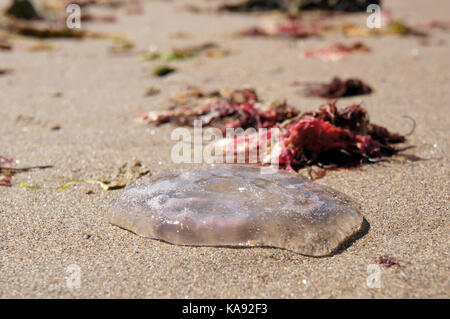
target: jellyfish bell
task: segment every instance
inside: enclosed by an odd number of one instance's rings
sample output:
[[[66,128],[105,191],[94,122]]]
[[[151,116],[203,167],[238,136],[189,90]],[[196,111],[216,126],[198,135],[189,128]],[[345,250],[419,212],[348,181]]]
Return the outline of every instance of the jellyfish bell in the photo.
[[[113,224],[142,236],[160,240],[179,245],[202,246],[253,246],[276,247],[311,256],[325,256],[333,253],[361,229],[363,222],[363,218],[348,197],[331,189],[305,180],[291,173],[281,170],[274,174],[261,174],[260,168],[246,165],[230,165],[207,165],[197,169],[176,171],[141,179],[131,184],[111,203],[107,218]]]

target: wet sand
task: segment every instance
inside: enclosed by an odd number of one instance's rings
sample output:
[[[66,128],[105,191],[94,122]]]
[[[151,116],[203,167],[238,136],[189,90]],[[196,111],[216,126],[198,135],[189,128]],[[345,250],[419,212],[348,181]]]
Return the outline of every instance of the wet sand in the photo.
[[[111,42],[99,40],[50,40],[59,50],[52,52],[29,52],[19,48],[31,44],[32,40],[20,40],[12,52],[0,51],[0,68],[14,68],[13,74],[0,76],[0,154],[18,159],[18,166],[53,165],[53,168],[18,174],[13,178],[13,188],[0,187],[0,297],[169,298],[449,298],[449,141],[450,33],[434,29],[431,45],[425,45],[416,37],[379,37],[347,39],[340,35],[301,40],[234,38],[229,35],[237,29],[252,25],[261,19],[257,16],[196,14],[183,10],[183,1],[154,1],[146,4],[144,15],[131,16],[120,13],[115,24],[92,23],[83,25],[91,30],[127,34],[136,46],[136,53],[156,44],[162,51],[178,46],[214,41],[235,53],[222,59],[202,57],[170,63],[180,70],[164,78],[154,78],[149,72],[158,62],[141,62],[136,54],[112,55],[108,50]],[[150,127],[135,122],[136,113],[167,108],[169,97],[190,85],[207,89],[248,86],[255,87],[264,100],[285,99],[302,110],[314,109],[324,101],[300,96],[298,87],[288,86],[293,81],[326,81],[334,76],[362,78],[376,90],[372,95],[339,100],[339,107],[362,102],[373,122],[402,133],[410,131],[412,122],[402,116],[409,115],[418,125],[406,144],[415,147],[404,152],[422,158],[414,162],[411,157],[397,156],[390,160],[356,169],[331,171],[317,182],[347,194],[360,204],[360,210],[370,225],[369,232],[339,253],[327,258],[313,258],[278,249],[264,248],[239,249],[202,247],[181,247],[141,237],[109,224],[104,215],[110,202],[120,191],[102,191],[98,185],[77,185],[70,189],[29,189],[18,187],[21,182],[37,185],[58,185],[66,180],[110,177],[122,163],[139,159],[155,173],[178,168],[170,159],[172,125]],[[394,16],[410,24],[420,23],[431,19],[450,20],[450,7],[447,0],[421,1],[385,0],[386,6]],[[337,63],[298,59],[300,51],[330,45],[338,41],[350,42],[361,40],[373,49],[371,53],[352,56]],[[400,258],[402,267],[381,268],[381,288],[367,287],[368,267],[378,256],[386,254]],[[78,265],[81,271],[81,288],[69,289],[66,282],[67,266]],[[161,89],[161,94],[151,97],[143,96],[150,85]],[[177,30],[189,33],[191,38],[175,39],[169,35]],[[34,117],[31,121],[16,120],[19,115]],[[362,23],[367,15],[357,15],[352,18]]]

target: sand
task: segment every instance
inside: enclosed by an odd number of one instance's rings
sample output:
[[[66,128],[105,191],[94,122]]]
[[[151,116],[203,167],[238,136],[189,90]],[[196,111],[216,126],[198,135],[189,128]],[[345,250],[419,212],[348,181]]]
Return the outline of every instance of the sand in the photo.
[[[135,53],[156,44],[162,51],[180,45],[214,41],[235,53],[227,57],[214,59],[203,57],[173,63],[180,71],[163,79],[151,77],[148,71],[159,62],[141,62],[135,54],[113,55],[108,51],[111,42],[99,40],[55,40],[49,41],[60,49],[55,52],[30,52],[19,49],[34,42],[22,39],[13,52],[0,51],[0,67],[13,68],[14,73],[0,77],[0,154],[18,159],[18,166],[53,165],[50,169],[17,174],[13,179],[14,188],[0,187],[0,297],[41,298],[414,298],[449,298],[449,142],[450,35],[442,31],[433,31],[432,44],[425,46],[415,37],[382,37],[361,39],[374,50],[369,54],[353,56],[338,63],[325,63],[318,60],[299,60],[299,51],[325,46],[346,38],[339,36],[294,41],[279,39],[236,39],[229,36],[234,30],[260,21],[257,16],[195,14],[183,10],[183,1],[154,1],[146,3],[144,15],[131,16],[120,13],[118,24],[91,23],[82,26],[91,30],[127,34],[136,44]],[[170,159],[172,126],[150,127],[134,122],[137,113],[167,107],[169,97],[190,85],[206,88],[236,88],[246,85],[256,88],[264,99],[285,99],[302,110],[316,108],[323,100],[302,98],[297,88],[287,85],[294,80],[308,81],[328,80],[335,75],[362,78],[376,90],[372,95],[340,100],[339,107],[360,101],[368,109],[372,121],[404,134],[410,130],[411,122],[402,116],[407,115],[417,120],[417,127],[407,144],[415,147],[404,152],[423,158],[417,162],[398,156],[389,161],[352,170],[332,171],[316,182],[334,188],[350,196],[361,205],[360,210],[370,225],[369,232],[333,257],[313,258],[278,249],[264,248],[239,249],[177,246],[141,237],[109,224],[104,216],[110,202],[120,191],[104,192],[96,185],[78,185],[70,189],[44,189],[34,190],[17,187],[22,182],[37,185],[57,186],[64,180],[108,177],[124,162],[139,159],[155,173],[178,168]],[[449,20],[450,6],[447,0],[421,1],[386,0],[385,4],[394,16],[412,24],[432,19]],[[385,254],[400,258],[402,267],[379,268],[379,288],[368,288],[367,281],[375,258]],[[80,268],[80,287],[69,285],[70,264]],[[169,34],[181,30],[192,35],[186,39],[172,39]],[[151,97],[143,96],[149,86],[160,88],[161,94]],[[34,117],[30,122],[16,121],[19,115]],[[353,18],[362,23],[367,15],[358,15]],[[59,91],[62,97],[53,97]]]

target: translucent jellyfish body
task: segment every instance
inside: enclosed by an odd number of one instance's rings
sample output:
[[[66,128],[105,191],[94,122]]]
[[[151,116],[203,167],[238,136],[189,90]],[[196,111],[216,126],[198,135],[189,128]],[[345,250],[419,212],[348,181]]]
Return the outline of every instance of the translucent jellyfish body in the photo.
[[[305,180],[284,170],[271,174],[262,174],[259,167],[231,165],[211,166],[193,170],[182,170],[141,179],[129,185],[111,204],[107,217],[111,223],[140,235],[179,245],[204,246],[265,246],[282,248],[306,255],[324,256],[332,253],[362,228],[363,218],[351,204],[347,197],[333,190]]]

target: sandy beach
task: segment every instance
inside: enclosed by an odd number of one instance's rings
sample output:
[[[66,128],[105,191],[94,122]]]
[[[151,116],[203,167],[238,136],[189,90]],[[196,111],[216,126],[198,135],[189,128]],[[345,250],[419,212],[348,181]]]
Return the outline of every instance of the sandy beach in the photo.
[[[58,49],[50,52],[33,52],[23,49],[37,41],[25,38],[15,39],[13,51],[0,51],[0,68],[12,69],[13,73],[0,76],[0,154],[17,160],[16,167],[48,165],[52,168],[19,173],[12,178],[13,187],[0,187],[0,298],[448,298],[450,294],[449,270],[449,212],[450,58],[450,32],[432,29],[429,44],[414,36],[346,37],[341,34],[308,39],[236,38],[231,33],[262,20],[259,15],[196,13],[186,10],[184,1],[145,1],[143,14],[130,16],[119,10],[116,23],[88,22],[81,27],[92,31],[126,35],[136,46],[129,52],[114,55],[110,50],[111,41],[94,39],[76,40],[46,40]],[[327,81],[337,75],[344,78],[357,76],[375,88],[372,94],[338,100],[340,108],[359,102],[368,110],[371,121],[403,134],[411,130],[411,117],[417,126],[405,145],[413,147],[386,161],[353,169],[332,170],[317,182],[351,196],[360,206],[360,211],[370,225],[368,232],[345,249],[330,257],[314,258],[275,248],[247,248],[182,247],[142,237],[112,225],[104,217],[110,202],[123,190],[103,191],[98,185],[82,184],[66,189],[53,188],[68,180],[110,178],[122,163],[140,160],[153,174],[188,166],[175,164],[170,160],[172,124],[153,127],[136,122],[137,113],[166,108],[172,95],[192,85],[207,89],[254,87],[264,100],[285,99],[300,110],[314,109],[325,101],[319,98],[307,98],[299,94],[299,88],[288,84],[294,81]],[[174,47],[201,43],[212,40],[233,54],[218,58],[201,57],[168,63],[179,70],[163,79],[152,76],[151,69],[162,62],[139,60],[139,53],[154,45],[164,52]],[[446,0],[384,0],[384,7],[396,18],[412,26],[432,19],[450,21],[450,3]],[[372,52],[351,56],[339,62],[299,59],[299,52],[340,42],[349,43],[359,39],[372,48]],[[396,256],[401,262],[401,267],[380,268],[381,288],[368,288],[369,267],[381,255]],[[73,289],[67,286],[68,269],[72,264],[80,268],[81,287]],[[356,14],[340,19],[364,23],[368,14]],[[144,96],[150,86],[162,92],[154,96]],[[20,188],[19,183],[44,186],[39,189]],[[170,36],[181,31],[189,35],[183,39]]]

